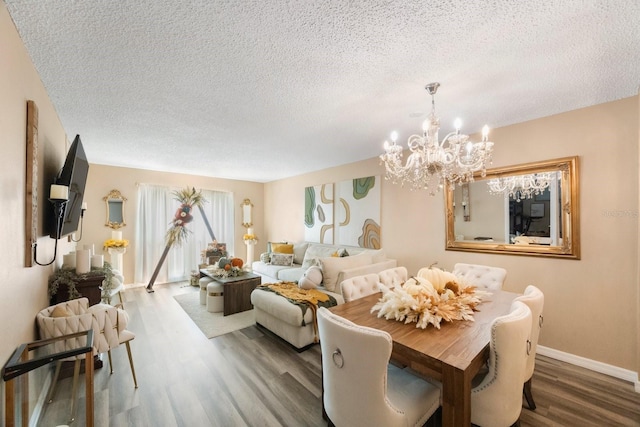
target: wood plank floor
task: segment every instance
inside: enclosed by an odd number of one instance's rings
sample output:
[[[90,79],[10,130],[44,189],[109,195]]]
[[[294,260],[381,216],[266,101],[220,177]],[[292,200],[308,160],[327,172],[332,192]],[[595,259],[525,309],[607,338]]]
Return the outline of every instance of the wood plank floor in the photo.
[[[137,334],[131,344],[139,388],[134,387],[124,346],[113,351],[114,375],[109,375],[108,362],[95,374],[95,417],[97,426],[147,426],[160,427],[185,426],[326,426],[321,416],[321,370],[319,345],[299,354],[281,340],[254,326],[212,339],[207,339],[176,302],[172,295],[187,292],[199,292],[197,287],[176,283],[154,285],[155,293],[149,294],[141,287],[124,290],[125,307],[130,316],[129,329]],[[533,394],[538,407],[535,412],[524,408],[520,418],[522,426],[640,426],[640,397],[629,383],[548,358],[538,357],[533,382]],[[66,416],[69,401],[70,379],[64,379],[53,403],[47,405],[41,425],[50,426],[68,423]],[[73,425],[84,425],[84,391],[81,388],[77,420]]]

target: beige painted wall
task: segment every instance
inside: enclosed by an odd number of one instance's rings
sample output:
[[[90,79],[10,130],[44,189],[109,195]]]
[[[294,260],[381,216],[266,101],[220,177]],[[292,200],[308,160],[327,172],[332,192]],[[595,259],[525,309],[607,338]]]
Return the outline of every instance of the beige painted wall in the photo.
[[[442,268],[451,269],[456,261],[500,266],[509,270],[505,290],[520,292],[529,284],[537,285],[546,294],[545,326],[541,336],[541,345],[633,371],[638,371],[638,151],[639,139],[638,96],[626,99],[493,130],[490,138],[496,143],[493,166],[497,167],[575,155],[580,156],[582,260],[571,260],[448,251],[444,250],[444,210],[442,194],[432,197],[422,192],[413,192],[387,182],[382,183],[382,246],[414,275],[419,268],[437,262]],[[304,236],[303,221],[303,187],[363,176],[384,174],[382,167],[376,158],[267,184],[265,188],[265,224],[268,239],[302,240]]]
[[[3,214],[0,223],[0,239],[3,243],[0,248],[0,361],[3,365],[18,344],[35,339],[35,314],[47,305],[47,277],[53,272],[55,265],[44,267],[35,265],[29,268],[24,267],[26,144],[26,100],[35,100],[39,110],[39,142],[38,213],[39,218],[38,259],[42,262],[49,261],[54,251],[54,241],[47,236],[43,236],[42,217],[43,206],[48,203],[49,186],[64,162],[66,136],[56,112],[20,39],[3,2],[0,2],[0,89],[0,130],[3,150],[3,166],[0,170],[1,184],[0,200]],[[65,250],[67,243],[61,240],[59,250]]]
[[[126,284],[133,283],[134,275],[135,232],[136,228],[137,184],[167,185],[180,188],[191,187],[198,189],[216,190],[233,192],[235,212],[235,255],[246,260],[246,247],[241,239],[246,230],[242,225],[241,204],[245,198],[249,198],[254,206],[254,231],[259,237],[263,235],[264,226],[262,221],[264,204],[263,195],[263,184],[245,181],[214,178],[190,175],[90,164],[85,200],[89,207],[85,214],[83,235],[78,245],[93,244],[97,253],[102,253],[103,242],[110,237],[112,229],[105,226],[106,218],[106,206],[103,198],[113,189],[118,189],[127,200],[125,207],[125,220],[127,225],[121,229],[124,238],[130,241],[130,247],[123,257],[123,271]],[[105,252],[105,260],[109,261],[110,257]]]

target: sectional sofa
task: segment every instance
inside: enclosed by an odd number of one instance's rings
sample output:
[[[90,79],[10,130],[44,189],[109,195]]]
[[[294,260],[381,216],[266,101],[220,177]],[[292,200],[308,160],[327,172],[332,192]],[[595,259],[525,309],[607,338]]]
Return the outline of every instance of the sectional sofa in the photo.
[[[280,256],[278,251],[267,255],[261,255],[261,261],[252,262],[253,272],[262,276],[262,284],[282,281],[297,282],[310,267],[319,266],[322,271],[322,279],[317,288],[335,298],[339,305],[345,302],[340,285],[345,280],[358,276],[381,272],[397,266],[397,261],[386,257],[384,250],[376,250],[340,245],[333,245],[305,242],[300,242],[284,249],[293,251],[293,256]],[[313,310],[307,310],[303,313],[299,307],[291,303],[283,297],[271,292],[256,290],[250,294],[257,324],[269,330],[289,343],[299,351],[303,350],[315,342],[316,338],[314,327]],[[292,258],[291,265],[275,265],[282,263],[282,258]],[[274,265],[268,261],[274,257],[278,260]]]

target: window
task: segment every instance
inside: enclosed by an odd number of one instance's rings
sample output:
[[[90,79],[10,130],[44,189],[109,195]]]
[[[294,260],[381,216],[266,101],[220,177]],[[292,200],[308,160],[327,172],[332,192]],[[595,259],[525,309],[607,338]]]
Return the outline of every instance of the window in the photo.
[[[145,184],[138,186],[137,225],[135,243],[135,282],[140,283],[148,283],[159,262],[166,245],[165,236],[179,204],[172,193],[180,188]],[[192,213],[193,221],[187,224],[186,228],[189,232],[186,241],[181,245],[172,246],[165,261],[161,267],[155,283],[169,282],[187,280],[192,270],[197,269],[201,259],[201,251],[213,240],[202,214],[196,207]],[[233,193],[209,190],[201,190],[205,201],[203,211],[217,241],[226,243],[228,252],[234,254],[234,212]]]

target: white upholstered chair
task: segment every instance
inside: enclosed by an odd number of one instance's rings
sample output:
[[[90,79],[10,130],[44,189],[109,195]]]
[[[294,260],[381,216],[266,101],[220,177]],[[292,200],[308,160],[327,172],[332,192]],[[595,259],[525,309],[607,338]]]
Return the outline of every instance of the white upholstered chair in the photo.
[[[398,267],[392,268],[384,270],[378,273],[380,283],[382,283],[385,287],[390,288],[397,286],[405,282],[408,278],[408,272],[405,266],[400,266]]]
[[[364,275],[352,277],[341,282],[341,291],[345,301],[347,302],[367,296],[376,293],[380,291],[378,284],[379,282],[379,278],[378,274],[372,273]]]
[[[354,427],[385,426],[422,426],[436,411],[440,405],[440,392],[439,388],[406,371],[389,364],[392,346],[391,336],[386,332],[357,325],[341,317],[335,315],[325,308],[319,308],[317,316],[322,356],[323,388],[323,401],[324,409],[329,419],[329,425]]]
[[[543,318],[544,294],[535,286],[529,284],[525,290],[523,295],[515,299],[524,303],[530,308],[532,313],[531,332],[530,331],[531,349],[528,357],[525,375],[525,382],[523,388],[523,392],[529,408],[534,411],[536,407],[532,394],[531,387],[531,381],[535,366],[535,359],[540,332],[543,322]]]
[[[455,263],[453,270],[453,274],[465,280],[470,285],[481,287],[491,290],[501,290],[506,277],[507,272],[504,268],[481,265],[460,263]]]
[[[87,298],[79,298],[54,305],[42,310],[37,314],[36,318],[41,340],[93,329],[93,351],[94,355],[107,351],[110,365],[110,372],[113,373],[111,354],[112,349],[124,343],[126,347],[135,387],[138,387],[129,342],[135,338],[135,334],[127,330],[128,314],[122,309],[106,304],[97,304],[89,307]],[[74,418],[76,406],[76,392],[81,360],[85,355],[72,358],[75,362],[72,394],[71,419]],[[53,381],[46,400],[51,401],[62,363],[60,360],[56,365]]]
[[[103,301],[110,305],[113,297],[117,294],[120,302],[122,305],[123,301],[121,292],[124,290],[124,278],[121,272],[117,270],[112,270],[111,289],[107,293],[103,294]]]
[[[487,375],[478,386],[473,388],[471,392],[471,423],[483,427],[496,427],[517,425],[522,407],[522,386],[524,379],[530,341],[529,336],[531,328],[531,311],[525,303],[518,301],[514,301],[509,314],[499,317],[492,323],[491,330],[489,370]]]

